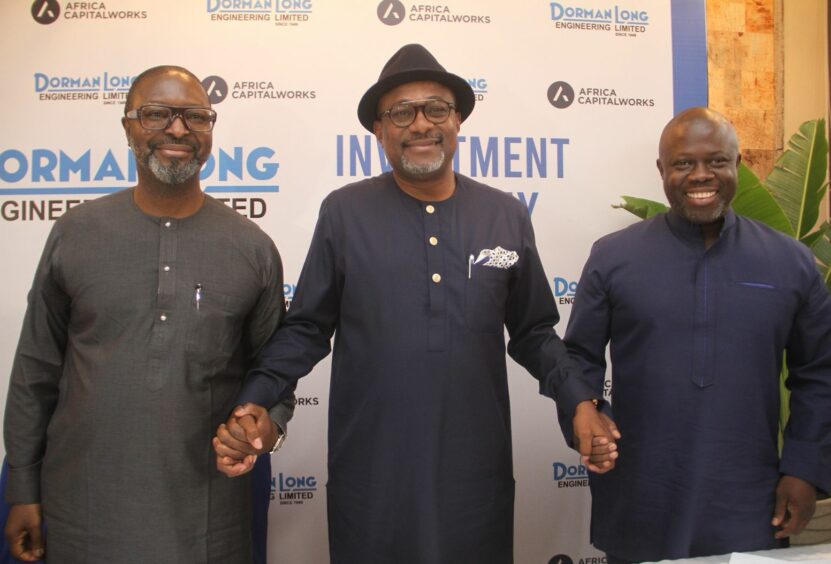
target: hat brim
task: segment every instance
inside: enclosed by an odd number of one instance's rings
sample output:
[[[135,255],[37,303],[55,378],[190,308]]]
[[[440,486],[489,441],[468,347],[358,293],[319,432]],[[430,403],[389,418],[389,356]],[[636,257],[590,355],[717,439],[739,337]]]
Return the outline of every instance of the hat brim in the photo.
[[[358,117],[360,122],[368,131],[373,132],[374,123],[377,118],[377,108],[378,102],[382,96],[397,86],[411,82],[420,81],[432,81],[437,82],[447,87],[454,93],[456,108],[460,115],[463,122],[471,113],[475,104],[475,95],[469,83],[457,75],[447,72],[429,69],[414,69],[389,76],[379,81],[367,90],[361,99],[358,106]]]

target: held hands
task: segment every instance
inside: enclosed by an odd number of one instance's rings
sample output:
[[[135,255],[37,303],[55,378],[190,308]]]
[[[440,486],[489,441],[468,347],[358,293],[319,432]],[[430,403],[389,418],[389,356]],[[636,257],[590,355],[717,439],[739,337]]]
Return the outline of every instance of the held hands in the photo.
[[[771,524],[779,529],[773,537],[779,539],[800,533],[814,514],[816,502],[816,488],[811,484],[799,478],[785,475],[781,477],[776,487],[776,500],[774,513]]]
[[[41,504],[15,504],[10,508],[5,529],[5,535],[11,556],[18,560],[26,562],[35,562],[43,558],[45,553],[41,527]]]
[[[216,462],[218,470],[229,477],[237,477],[250,471],[254,466],[257,456],[265,452],[269,452],[278,439],[279,431],[275,423],[271,421],[268,411],[261,406],[251,403],[236,407],[226,422],[218,427],[216,436],[211,440],[217,456]]]
[[[611,418],[597,410],[593,402],[588,400],[578,403],[573,420],[574,440],[575,448],[580,452],[582,462],[590,471],[602,474],[612,470],[619,455],[615,441],[622,437],[615,423]]]

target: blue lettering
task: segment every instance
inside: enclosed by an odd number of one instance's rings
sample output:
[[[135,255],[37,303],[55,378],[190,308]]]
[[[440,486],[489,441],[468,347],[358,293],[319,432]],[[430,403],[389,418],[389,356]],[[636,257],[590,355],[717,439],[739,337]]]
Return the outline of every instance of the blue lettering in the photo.
[[[565,478],[584,478],[588,476],[586,466],[582,465],[566,465],[562,463],[556,462],[553,465],[554,480],[559,481]]]
[[[522,176],[521,172],[512,170],[511,165],[512,161],[518,161],[520,157],[518,153],[513,153],[511,149],[512,144],[521,143],[522,139],[518,137],[506,137],[504,143],[505,177],[512,177],[517,178]]]
[[[70,159],[72,158],[61,150],[60,152],[59,175],[60,181],[65,182],[69,180],[69,173],[80,173],[80,181],[89,181],[90,177],[90,158],[91,150],[88,150],[84,153],[76,160]]]
[[[478,167],[482,168],[483,176],[488,176],[488,169],[491,168],[491,161],[493,164],[491,174],[493,176],[498,176],[499,172],[497,151],[498,147],[498,142],[496,137],[488,137],[487,150],[483,154],[479,136],[471,138],[471,177],[478,177]]]
[[[246,167],[250,176],[254,179],[259,180],[267,180],[275,177],[280,164],[272,162],[267,162],[262,164],[261,169],[256,165],[260,159],[269,159],[274,156],[275,152],[271,149],[267,147],[259,147],[251,151],[246,162]]]
[[[522,192],[518,192],[517,196],[521,203],[526,206],[529,216],[532,214],[539,194],[538,192],[532,192],[529,199],[526,198],[526,193]]]
[[[218,165],[218,173],[220,181],[227,181],[229,171],[230,172],[239,179],[243,179],[243,170],[242,147],[234,147],[234,153],[233,157],[227,153],[222,149],[219,150]]]
[[[21,151],[10,149],[0,153],[0,179],[6,182],[16,182],[22,179],[28,171],[28,162],[25,156]],[[11,160],[17,161],[17,170],[13,172],[7,171],[6,163]]]
[[[578,283],[574,281],[569,282],[568,280],[561,277],[556,277],[553,279],[554,285],[554,293],[556,297],[569,296],[574,296],[577,289]]]
[[[538,152],[534,138],[526,138],[527,148],[528,146],[526,157],[526,173],[527,177],[532,178],[534,177],[532,163],[535,163],[538,173],[541,178],[547,178],[547,172],[546,145],[544,137],[540,139],[540,149]]]
[[[95,175],[94,180],[99,181],[105,178],[110,177],[118,181],[124,181],[124,176],[111,150],[108,150],[98,170]]]
[[[41,181],[54,181],[55,177],[53,172],[58,160],[54,152],[46,149],[35,149],[32,153],[32,181],[36,182]]]

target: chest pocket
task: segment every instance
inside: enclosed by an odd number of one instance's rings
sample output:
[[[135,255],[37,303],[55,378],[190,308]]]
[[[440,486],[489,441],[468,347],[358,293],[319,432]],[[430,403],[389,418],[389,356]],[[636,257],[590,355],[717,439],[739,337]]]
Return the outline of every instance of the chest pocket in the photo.
[[[245,305],[243,300],[235,296],[218,292],[214,290],[206,290],[201,293],[198,305],[195,296],[192,301],[187,320],[187,328],[186,351],[191,363],[208,370],[219,367],[231,357],[238,346],[241,338],[241,329],[245,313]]]
[[[465,321],[468,329],[475,333],[490,334],[500,334],[504,331],[505,309],[512,270],[473,265],[470,276],[466,282],[465,295]]]

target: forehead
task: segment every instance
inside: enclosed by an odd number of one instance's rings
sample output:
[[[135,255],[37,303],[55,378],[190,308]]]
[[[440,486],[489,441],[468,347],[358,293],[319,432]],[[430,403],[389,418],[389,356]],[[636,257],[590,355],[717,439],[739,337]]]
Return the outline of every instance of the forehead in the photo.
[[[429,81],[418,81],[403,84],[385,93],[380,99],[378,105],[380,109],[385,109],[396,103],[427,98],[439,98],[451,102],[455,101],[452,91],[447,87],[437,82]]]
[[[165,72],[145,77],[136,87],[134,93],[134,107],[149,103],[159,103],[174,106],[201,106],[210,107],[210,102],[201,84],[190,75],[176,71],[165,71]]]
[[[668,133],[665,139],[664,150],[672,152],[683,152],[699,150],[718,151],[737,151],[737,143],[730,127],[725,124],[706,119],[694,119],[676,124]]]

